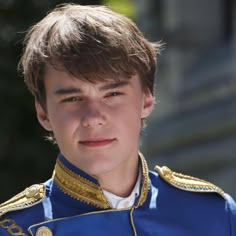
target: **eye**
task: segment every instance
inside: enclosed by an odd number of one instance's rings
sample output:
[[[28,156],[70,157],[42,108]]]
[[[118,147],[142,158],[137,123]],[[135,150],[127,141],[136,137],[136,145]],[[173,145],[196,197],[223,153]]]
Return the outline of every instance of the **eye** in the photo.
[[[105,97],[111,97],[123,95],[123,93],[115,91],[116,92],[111,92],[106,95]]]
[[[66,98],[62,100],[63,103],[68,102],[73,102],[82,101],[82,98],[74,96],[75,97],[72,97]]]

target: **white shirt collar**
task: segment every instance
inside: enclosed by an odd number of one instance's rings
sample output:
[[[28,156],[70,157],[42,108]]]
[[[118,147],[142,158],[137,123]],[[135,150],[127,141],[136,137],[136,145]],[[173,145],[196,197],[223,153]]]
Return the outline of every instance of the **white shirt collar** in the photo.
[[[129,196],[124,198],[116,195],[112,193],[105,190],[103,190],[103,192],[108,201],[112,207],[113,208],[119,209],[123,208],[127,208],[132,207],[134,203],[136,198],[139,194],[141,181],[141,171],[139,171],[139,173],[137,181],[134,187],[134,188]]]

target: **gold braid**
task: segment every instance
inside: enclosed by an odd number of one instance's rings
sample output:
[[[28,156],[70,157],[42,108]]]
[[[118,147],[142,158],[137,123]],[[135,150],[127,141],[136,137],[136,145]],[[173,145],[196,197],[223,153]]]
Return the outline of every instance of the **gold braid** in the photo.
[[[10,235],[17,236],[27,236],[27,234],[23,233],[23,231],[21,227],[17,225],[15,221],[11,219],[1,218],[0,219],[0,227],[5,229]]]

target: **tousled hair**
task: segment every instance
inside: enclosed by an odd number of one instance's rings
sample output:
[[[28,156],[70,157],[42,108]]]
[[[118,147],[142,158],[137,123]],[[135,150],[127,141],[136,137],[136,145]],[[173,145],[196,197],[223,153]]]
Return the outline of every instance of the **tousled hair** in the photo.
[[[54,68],[64,70],[80,79],[92,82],[103,81],[110,77],[117,78],[121,75],[129,78],[135,73],[139,74],[142,87],[145,91],[149,90],[153,93],[154,84],[156,69],[156,55],[161,51],[161,43],[149,43],[143,35],[132,21],[126,17],[115,12],[104,6],[86,6],[71,4],[65,4],[57,7],[38,23],[29,30],[25,38],[23,55],[19,63],[19,68],[23,73],[26,85],[45,110],[46,108],[46,94],[44,84],[44,74],[47,66],[53,66]]]

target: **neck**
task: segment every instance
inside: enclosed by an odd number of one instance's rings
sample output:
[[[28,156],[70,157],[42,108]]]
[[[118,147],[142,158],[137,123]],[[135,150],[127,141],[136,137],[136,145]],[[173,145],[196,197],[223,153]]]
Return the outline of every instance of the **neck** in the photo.
[[[138,157],[132,161],[133,162],[127,165],[127,162],[125,165],[123,164],[114,170],[111,171],[101,175],[95,177],[98,179],[98,180],[103,189],[118,196],[123,197],[128,197],[132,191],[137,181],[138,175],[139,161]]]

